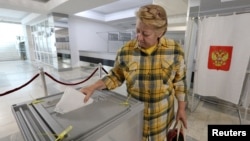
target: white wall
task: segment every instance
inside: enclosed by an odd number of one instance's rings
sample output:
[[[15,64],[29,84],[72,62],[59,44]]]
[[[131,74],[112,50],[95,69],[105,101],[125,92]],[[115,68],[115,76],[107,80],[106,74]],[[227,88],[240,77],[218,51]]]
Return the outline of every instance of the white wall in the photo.
[[[21,59],[20,57],[19,42],[22,41],[23,41],[24,33],[23,35],[22,25],[20,24],[9,23],[5,23],[0,21],[0,61],[13,60],[17,60]],[[17,38],[18,36],[21,37],[19,41]]]
[[[91,51],[107,52],[108,49],[107,38],[103,37],[104,36],[97,33],[102,33],[113,31],[119,31],[119,29],[106,24],[87,20],[81,18],[75,17],[71,16],[73,17],[69,17],[69,36],[71,52],[72,62],[72,67],[78,67],[79,65],[79,52],[80,50]]]

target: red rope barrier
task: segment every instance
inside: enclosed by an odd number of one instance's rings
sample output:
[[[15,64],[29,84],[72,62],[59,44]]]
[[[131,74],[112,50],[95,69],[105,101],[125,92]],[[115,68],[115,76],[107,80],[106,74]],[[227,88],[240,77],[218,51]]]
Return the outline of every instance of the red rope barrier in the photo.
[[[87,81],[88,80],[95,74],[98,69],[97,67],[95,70],[89,77],[82,81],[77,83],[67,83],[61,82],[57,80],[49,74],[45,72],[45,74],[53,80],[61,84],[66,85],[77,85]]]
[[[57,80],[49,74],[46,72],[43,73],[45,74],[53,80],[61,84],[66,85],[77,85],[85,82],[91,78],[96,72],[98,69],[97,67],[92,74],[84,80],[80,82],[76,83],[67,83],[61,82]],[[19,87],[16,88],[5,92],[1,94],[0,95],[1,96],[3,96],[18,90],[24,87],[30,83],[41,74],[36,74],[33,78],[24,84]],[[106,74],[107,72],[103,67],[102,69]]]
[[[109,73],[102,67],[102,70],[107,74]]]
[[[5,92],[1,94],[0,95],[1,96],[3,96],[18,90],[24,87],[30,83],[36,78],[40,75],[38,74],[36,74],[33,78],[24,84],[19,87],[16,88]]]

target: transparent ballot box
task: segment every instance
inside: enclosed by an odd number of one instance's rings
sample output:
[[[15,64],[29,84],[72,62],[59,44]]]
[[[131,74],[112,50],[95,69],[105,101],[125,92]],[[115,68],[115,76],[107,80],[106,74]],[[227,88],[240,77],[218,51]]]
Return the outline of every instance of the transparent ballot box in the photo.
[[[12,111],[24,140],[27,141],[88,141],[137,141],[142,140],[142,132],[143,110],[144,106],[142,102],[136,100],[111,91],[101,90],[102,91],[97,91],[92,95],[93,103],[64,114],[61,114],[54,111],[56,105],[61,99],[63,93],[56,94],[36,99],[36,100],[18,104],[12,105]]]

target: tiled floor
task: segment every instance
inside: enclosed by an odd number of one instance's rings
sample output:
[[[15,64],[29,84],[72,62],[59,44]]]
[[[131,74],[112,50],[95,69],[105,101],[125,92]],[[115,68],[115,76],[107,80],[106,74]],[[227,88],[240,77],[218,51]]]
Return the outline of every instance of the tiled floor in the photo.
[[[243,114],[246,112],[240,112],[241,119],[236,109],[231,106],[228,107],[222,106],[218,102],[214,103],[203,101],[205,100],[200,100],[197,96],[193,97],[189,94],[188,106],[187,110],[188,118],[188,130],[187,128],[188,141],[207,141],[207,124],[241,124],[250,124],[250,116]],[[59,72],[52,68],[38,63],[33,63],[26,61],[8,61],[4,62],[0,62],[0,94],[4,93],[15,88],[22,86],[27,82],[32,79],[35,75],[40,73],[41,66],[44,70],[46,72],[61,82],[72,83],[80,82],[88,77],[95,69],[95,68],[90,69],[76,68],[72,70],[68,71]],[[0,141],[4,141],[8,140],[12,141],[16,140],[17,141],[20,134],[20,132],[15,119],[11,110],[11,105],[20,103],[46,96],[44,92],[44,89],[41,77],[41,74],[30,83],[24,87],[9,94],[4,96],[0,96]],[[45,76],[48,95],[63,92],[66,87],[65,85],[60,84],[49,78]],[[78,88],[91,83],[99,78],[98,71],[93,77],[84,83],[73,87]],[[117,93],[125,94],[125,87],[123,86],[113,91],[119,92]]]

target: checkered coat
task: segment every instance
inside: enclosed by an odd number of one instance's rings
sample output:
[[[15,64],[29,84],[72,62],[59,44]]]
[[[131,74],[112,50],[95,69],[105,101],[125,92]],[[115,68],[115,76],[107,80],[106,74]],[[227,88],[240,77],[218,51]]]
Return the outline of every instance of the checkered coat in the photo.
[[[182,47],[176,42],[172,40],[162,37],[159,41],[158,45],[151,54],[147,54],[147,53],[140,49],[136,40],[132,40],[128,42],[118,51],[114,66],[110,71],[109,74],[102,78],[103,81],[108,89],[113,89],[119,86],[124,82],[126,83],[127,91],[129,95],[138,100],[144,102],[143,135],[143,140],[146,141],[149,137],[151,141],[164,141],[166,136],[166,132],[174,119],[174,98],[176,97],[178,101],[185,101],[186,99],[187,90],[185,78],[186,70],[184,59],[184,53]]]

